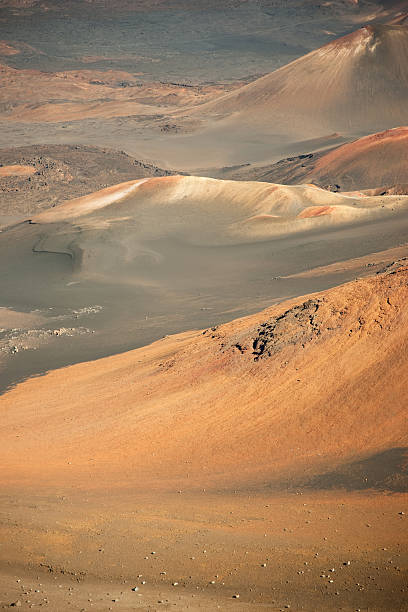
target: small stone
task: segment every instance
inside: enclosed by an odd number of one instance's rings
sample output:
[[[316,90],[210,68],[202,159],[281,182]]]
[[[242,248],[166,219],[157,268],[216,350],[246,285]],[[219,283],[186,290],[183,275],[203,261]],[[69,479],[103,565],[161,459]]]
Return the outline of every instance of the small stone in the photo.
[[[17,601],[10,604],[10,607],[20,607],[22,606],[22,602],[19,600],[17,600]]]
[[[177,582],[173,582],[172,585],[174,586],[176,586],[180,583]]]
[[[135,592],[139,590],[139,587],[136,586],[132,588],[132,592],[133,591]]]
[[[234,594],[232,597],[232,598],[237,599],[241,596],[238,594]]]
[[[261,564],[261,567],[266,567],[267,565],[268,564],[265,563]]]
[[[343,562],[344,567],[345,566],[348,566],[352,563],[349,561],[345,561],[347,562]]]

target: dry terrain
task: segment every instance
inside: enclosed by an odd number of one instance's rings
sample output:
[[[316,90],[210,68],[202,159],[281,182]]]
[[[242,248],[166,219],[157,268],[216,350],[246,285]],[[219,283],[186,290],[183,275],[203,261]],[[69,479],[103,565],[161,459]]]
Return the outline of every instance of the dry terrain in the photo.
[[[406,416],[408,393],[408,26],[405,0],[0,0],[0,608],[60,612],[201,611],[408,612],[408,433]]]
[[[3,516],[2,587],[4,604],[20,602],[22,608],[40,604],[53,610],[205,609],[284,610],[406,610],[406,576],[407,566],[405,525],[407,474],[405,414],[406,365],[408,269],[399,261],[380,275],[291,301],[219,327],[167,338],[137,351],[49,373],[45,377],[29,380],[3,396],[1,434],[3,477]]]

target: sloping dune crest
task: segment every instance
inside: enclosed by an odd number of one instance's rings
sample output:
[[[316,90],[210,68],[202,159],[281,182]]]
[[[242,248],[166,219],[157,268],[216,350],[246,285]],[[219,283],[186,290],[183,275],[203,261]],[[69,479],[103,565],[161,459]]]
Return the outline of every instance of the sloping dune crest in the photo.
[[[290,133],[307,136],[339,131],[346,133],[368,133],[405,124],[407,120],[408,78],[408,28],[397,25],[370,25],[334,41],[243,87],[212,102],[207,103],[192,111],[193,116],[223,118],[232,114],[234,120],[266,128],[273,128],[274,133]]]
[[[406,302],[408,294],[408,268],[397,264],[384,274],[290,301],[219,327],[172,336],[135,351],[51,372],[42,378],[28,380],[1,398],[0,450],[5,480],[11,483],[61,484],[92,487],[127,486],[168,488],[214,486],[232,487],[297,481],[351,460],[355,461],[391,449],[408,445],[405,423],[406,408],[408,329]]]
[[[163,246],[170,242],[200,250],[204,247],[227,247],[245,245],[327,231],[374,221],[389,220],[408,209],[408,196],[385,196],[347,195],[329,192],[312,185],[287,186],[267,183],[226,181],[208,178],[178,175],[131,181],[110,187],[89,195],[69,201],[32,217],[30,221],[41,229],[41,237],[34,247],[34,252],[70,254],[76,274],[84,274],[115,282],[121,278],[136,279],[144,271],[150,278],[163,266]]]
[[[398,210],[405,210],[408,206],[408,196],[370,197],[349,196],[329,192],[312,185],[289,186],[257,182],[237,182],[190,176],[171,176],[132,181],[107,188],[92,194],[63,203],[59,206],[32,217],[31,223],[42,224],[65,223],[88,229],[119,231],[121,227],[131,227],[134,236],[152,239],[173,236],[192,244],[219,245],[261,240],[324,228],[367,221],[389,215]]]

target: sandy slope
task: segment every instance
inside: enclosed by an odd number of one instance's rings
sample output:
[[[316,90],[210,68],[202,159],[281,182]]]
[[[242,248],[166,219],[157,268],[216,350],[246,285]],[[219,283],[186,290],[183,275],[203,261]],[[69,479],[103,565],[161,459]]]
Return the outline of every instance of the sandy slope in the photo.
[[[56,485],[62,480],[81,487],[130,486],[166,489],[212,487],[246,487],[250,485],[306,481],[311,475],[333,470],[336,465],[372,456],[381,452],[406,446],[405,410],[408,373],[406,356],[408,327],[406,303],[408,295],[408,268],[396,266],[384,275],[355,282],[328,291],[292,301],[217,328],[170,337],[133,352],[52,372],[42,378],[29,380],[2,396],[1,451],[4,483]],[[395,475],[386,473],[389,487]]]

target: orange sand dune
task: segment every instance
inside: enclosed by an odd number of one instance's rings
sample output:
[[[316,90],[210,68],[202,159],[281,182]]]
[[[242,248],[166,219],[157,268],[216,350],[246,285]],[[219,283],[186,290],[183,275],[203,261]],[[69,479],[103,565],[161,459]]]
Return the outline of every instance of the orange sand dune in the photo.
[[[359,459],[396,447],[407,446],[406,411],[408,328],[408,266],[395,266],[388,273],[287,302],[216,328],[168,337],[151,345],[128,353],[66,368],[25,382],[1,398],[0,450],[4,482],[85,486],[100,488],[123,485],[131,487],[190,488],[213,486],[233,487],[302,479],[346,461]]]
[[[408,196],[386,196],[370,197],[363,195],[349,196],[306,185],[287,186],[267,183],[227,181],[201,177],[173,175],[164,177],[140,179],[116,185],[88,195],[68,201],[31,217],[31,224],[37,224],[42,237],[33,246],[36,252],[69,254],[76,274],[89,278],[98,278],[100,283],[140,277],[141,269],[148,276],[157,274],[161,247],[167,240],[186,247],[228,247],[254,244],[318,232],[325,232],[382,220],[392,221],[408,210]],[[140,257],[145,257],[148,251],[150,264],[141,264]]]
[[[174,235],[193,244],[219,244],[238,243],[269,238],[326,227],[363,222],[392,214],[408,207],[408,196],[369,197],[365,196],[346,196],[342,194],[328,192],[313,185],[303,185],[289,186],[258,182],[238,182],[191,176],[169,176],[132,181],[111,187],[86,196],[65,202],[58,206],[31,217],[33,223],[49,224],[65,221],[88,228],[111,227],[115,219],[125,224],[137,219],[137,226],[132,230],[134,238],[142,236],[151,238]]]

